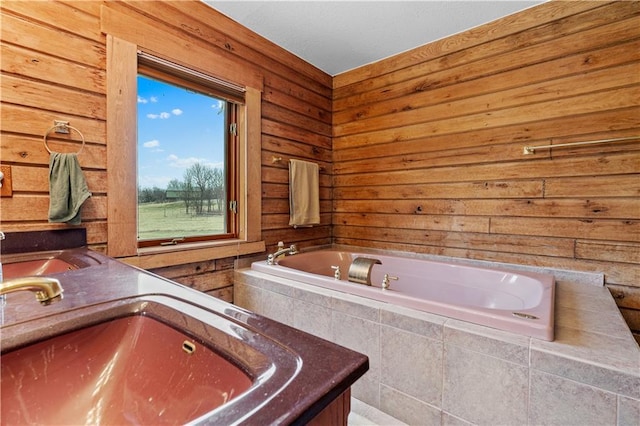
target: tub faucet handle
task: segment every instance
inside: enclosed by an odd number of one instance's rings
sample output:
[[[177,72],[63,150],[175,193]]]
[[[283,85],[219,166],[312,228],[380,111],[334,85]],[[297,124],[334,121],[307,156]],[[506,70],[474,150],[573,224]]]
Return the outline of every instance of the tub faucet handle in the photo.
[[[341,275],[340,266],[336,266],[332,265],[331,267],[334,271],[334,279],[339,280],[341,279]]]
[[[384,290],[388,289],[390,286],[390,280],[396,280],[396,282],[399,278],[396,276],[391,276],[388,274],[384,274],[384,275],[381,287]]]

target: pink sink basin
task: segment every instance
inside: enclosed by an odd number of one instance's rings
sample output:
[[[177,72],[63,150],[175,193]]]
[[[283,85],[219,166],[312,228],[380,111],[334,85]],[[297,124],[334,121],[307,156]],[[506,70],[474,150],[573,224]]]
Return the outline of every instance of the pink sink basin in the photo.
[[[144,315],[134,315],[112,320],[51,338],[3,354],[1,360],[2,424],[185,424],[228,402],[251,387],[254,380],[240,368],[198,341],[164,323]]]
[[[4,279],[9,279],[27,276],[44,275],[55,273],[65,272],[71,270],[77,269],[77,267],[63,260],[56,258],[47,259],[32,260],[3,264],[3,275]]]
[[[3,254],[2,258],[3,280],[29,276],[47,275],[66,272],[74,270],[81,269],[100,264],[100,260],[90,251],[82,249],[73,249],[12,254]]]

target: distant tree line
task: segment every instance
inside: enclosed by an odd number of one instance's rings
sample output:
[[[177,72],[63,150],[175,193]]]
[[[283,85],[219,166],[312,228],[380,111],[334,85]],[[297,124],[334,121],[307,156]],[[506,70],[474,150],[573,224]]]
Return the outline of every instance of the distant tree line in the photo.
[[[150,188],[138,188],[138,203],[161,203],[178,200],[184,201],[186,214],[202,214],[221,213],[225,203],[225,175],[221,169],[211,167],[198,162],[189,167],[184,173],[182,181],[174,179],[169,182],[166,189],[156,187]]]

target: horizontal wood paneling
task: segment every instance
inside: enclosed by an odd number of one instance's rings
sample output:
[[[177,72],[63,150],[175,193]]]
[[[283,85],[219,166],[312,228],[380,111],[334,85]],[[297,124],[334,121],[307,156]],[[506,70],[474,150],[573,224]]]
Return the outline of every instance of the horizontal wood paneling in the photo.
[[[535,155],[523,155],[523,147],[640,135],[640,2],[551,2],[334,77],[333,204],[334,242],[339,243],[605,273],[606,283],[640,288],[640,140],[624,143],[537,151]]]
[[[2,199],[0,206],[3,231],[59,229],[69,225],[48,223],[48,154],[42,142],[43,133],[53,125],[53,120],[67,120],[84,134],[86,145],[79,158],[93,196],[84,204],[82,227],[86,227],[90,246],[103,251],[108,243],[107,208],[110,193],[120,188],[107,186],[107,177],[119,174],[117,170],[107,170],[106,155],[107,42],[105,32],[125,32],[144,41],[147,46],[171,44],[179,54],[189,58],[205,71],[213,67],[220,76],[241,76],[243,80],[262,90],[262,128],[264,143],[261,166],[265,177],[264,198],[272,203],[260,221],[267,225],[262,237],[270,249],[281,240],[301,246],[327,244],[331,239],[332,81],[330,76],[198,1],[162,2],[63,1],[3,1],[1,7],[2,30],[0,48],[2,112],[0,148],[2,164],[13,167],[14,197]],[[298,230],[288,227],[288,185],[287,162],[292,157],[318,162],[321,166],[322,226]],[[232,301],[231,277],[227,270],[235,257],[231,249],[224,269],[206,272],[187,271],[178,281]],[[80,146],[80,136],[74,132],[69,136],[51,135],[47,140],[53,151],[76,152]],[[161,268],[175,261],[175,256],[149,256],[143,267]],[[274,165],[271,161],[272,156],[283,157],[283,162]],[[190,264],[195,260],[185,255],[184,261]],[[278,189],[271,193],[271,185]],[[254,247],[265,247],[263,242]]]
[[[91,246],[103,251],[107,243],[107,206],[110,188],[106,188],[106,45],[103,28],[138,28],[140,36],[180,46],[185,55],[212,52],[233,70],[242,70],[250,80],[260,76],[262,87],[262,233],[269,251],[280,241],[306,246],[340,243],[606,273],[606,282],[620,288],[640,287],[639,258],[640,146],[638,142],[537,152],[531,156],[522,156],[523,146],[638,135],[640,131],[640,4],[636,2],[551,2],[331,78],[324,73],[197,1],[171,2],[62,1],[50,2],[6,1],[2,3],[1,79],[2,107],[0,150],[2,164],[12,165],[14,198],[3,198],[0,209],[3,231],[54,229],[68,226],[48,223],[47,153],[41,139],[55,118],[68,120],[83,132],[87,142],[80,159],[94,196],[84,205],[83,220]],[[318,162],[321,168],[321,226],[294,230],[288,226],[287,162],[291,157]],[[217,285],[228,278],[223,271],[188,271],[179,277],[196,287],[231,299],[232,289]],[[67,153],[79,149],[79,136],[51,136],[50,147]],[[168,256],[157,256],[148,267],[163,268]],[[102,15],[105,6],[112,14]]]

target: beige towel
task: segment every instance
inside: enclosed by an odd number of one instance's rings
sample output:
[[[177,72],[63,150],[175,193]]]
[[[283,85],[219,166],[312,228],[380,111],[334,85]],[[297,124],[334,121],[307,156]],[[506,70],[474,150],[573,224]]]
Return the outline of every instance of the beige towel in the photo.
[[[320,223],[319,192],[319,166],[315,163],[299,160],[291,159],[289,163],[289,187],[290,209],[290,226],[309,226]]]

